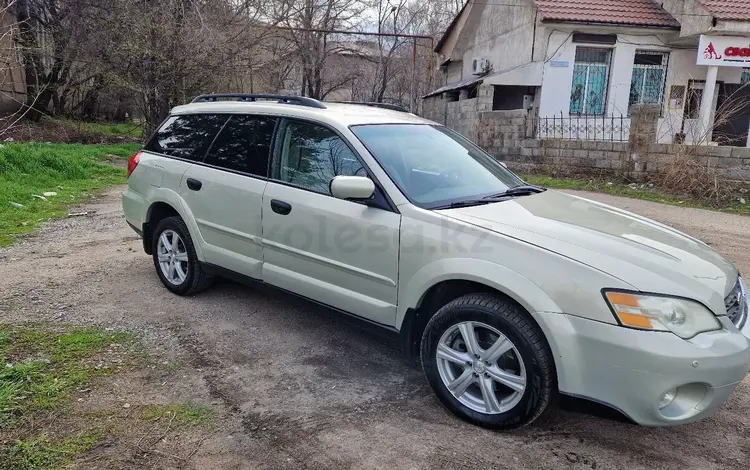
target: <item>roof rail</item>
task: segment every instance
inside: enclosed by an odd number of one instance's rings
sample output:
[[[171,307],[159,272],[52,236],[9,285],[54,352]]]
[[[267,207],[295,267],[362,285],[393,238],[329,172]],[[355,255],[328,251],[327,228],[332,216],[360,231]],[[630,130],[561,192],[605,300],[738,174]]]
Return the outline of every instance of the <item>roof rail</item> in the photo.
[[[395,111],[407,113],[412,113],[404,107],[398,105],[386,103],[365,102],[343,101],[333,101],[330,103],[346,104],[359,105],[372,107],[386,109]]]
[[[215,102],[221,99],[235,99],[241,102],[255,102],[260,99],[267,100],[278,100],[277,102],[281,104],[291,104],[319,109],[328,109],[320,101],[307,97],[264,94],[226,93],[224,94],[210,94],[198,96],[192,101],[195,103]]]

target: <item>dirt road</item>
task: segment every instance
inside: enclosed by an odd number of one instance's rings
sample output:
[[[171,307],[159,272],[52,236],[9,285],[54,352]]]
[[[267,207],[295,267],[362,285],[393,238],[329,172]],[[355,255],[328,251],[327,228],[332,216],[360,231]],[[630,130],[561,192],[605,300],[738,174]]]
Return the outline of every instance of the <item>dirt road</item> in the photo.
[[[556,469],[713,469],[746,468],[750,463],[750,380],[745,382],[727,405],[712,419],[679,428],[652,429],[556,408],[546,419],[528,428],[510,433],[493,433],[463,423],[444,410],[431,393],[419,369],[401,358],[395,341],[373,333],[307,303],[225,282],[195,298],[179,298],[168,294],[158,281],[150,258],[142,253],[139,239],[123,222],[118,187],[82,209],[90,216],[53,222],[37,235],[0,252],[0,322],[56,322],[132,329],[141,335],[153,359],[149,371],[99,384],[102,400],[112,395],[131,404],[168,399],[210,404],[217,410],[217,424],[176,459],[163,452],[139,462],[125,435],[94,452],[78,468],[180,468],[213,469],[278,468],[425,469],[429,468]],[[737,262],[742,270],[750,273],[750,256],[744,244],[750,229],[750,218],[668,206],[601,195],[591,197],[658,219],[701,238]],[[166,371],[160,363],[179,364]]]

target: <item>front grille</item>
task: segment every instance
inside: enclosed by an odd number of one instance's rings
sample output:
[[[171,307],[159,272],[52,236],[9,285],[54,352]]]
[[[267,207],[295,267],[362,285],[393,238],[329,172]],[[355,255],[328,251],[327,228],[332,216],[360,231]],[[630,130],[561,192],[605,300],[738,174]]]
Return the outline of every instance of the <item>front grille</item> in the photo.
[[[745,293],[739,280],[725,299],[725,305],[728,317],[739,329],[743,327],[748,315],[746,303]]]

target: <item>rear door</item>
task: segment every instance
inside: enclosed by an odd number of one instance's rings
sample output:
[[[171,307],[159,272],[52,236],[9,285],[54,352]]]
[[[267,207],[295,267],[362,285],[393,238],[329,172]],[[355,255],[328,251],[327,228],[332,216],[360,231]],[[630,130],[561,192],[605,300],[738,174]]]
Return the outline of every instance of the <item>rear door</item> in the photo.
[[[184,174],[181,195],[193,212],[200,234],[205,261],[255,279],[262,279],[262,265],[263,261],[261,208],[263,193],[266,187],[271,148],[276,122],[276,118],[248,115],[223,116],[225,122],[202,162],[192,166]]]

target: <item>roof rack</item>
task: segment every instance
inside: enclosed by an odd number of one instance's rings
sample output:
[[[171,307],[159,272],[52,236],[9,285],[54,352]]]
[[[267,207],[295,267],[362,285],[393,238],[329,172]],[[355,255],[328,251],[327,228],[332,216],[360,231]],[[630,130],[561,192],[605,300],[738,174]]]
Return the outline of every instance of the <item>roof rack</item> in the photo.
[[[264,94],[227,93],[225,94],[209,94],[199,96],[192,101],[195,103],[216,102],[221,99],[235,99],[241,102],[255,102],[260,99],[267,100],[276,100],[280,104],[291,104],[319,109],[328,109],[320,101],[307,97]]]
[[[412,113],[407,109],[398,105],[386,103],[365,102],[343,101],[332,101],[332,103],[345,104],[360,105],[391,110],[401,112],[408,113]]]

